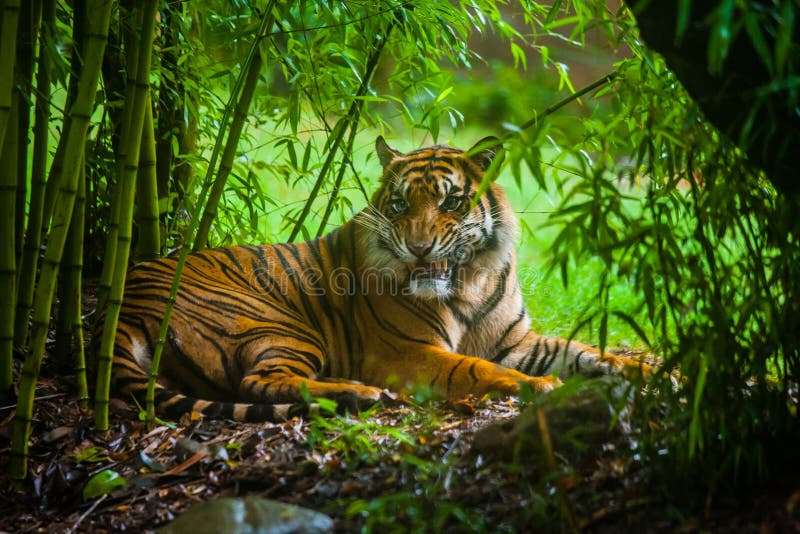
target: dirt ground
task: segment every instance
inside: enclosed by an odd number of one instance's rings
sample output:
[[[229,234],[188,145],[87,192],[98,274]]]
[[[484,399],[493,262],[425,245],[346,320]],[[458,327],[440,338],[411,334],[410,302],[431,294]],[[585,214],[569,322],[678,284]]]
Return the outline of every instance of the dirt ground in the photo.
[[[557,450],[550,458],[560,468],[561,477],[549,477],[537,450],[517,449],[506,444],[493,445],[498,430],[485,431],[475,444],[475,435],[488,424],[512,420],[519,412],[516,400],[477,400],[419,405],[411,401],[378,410],[367,419],[349,424],[327,419],[248,424],[188,417],[174,425],[161,424],[148,432],[134,407],[120,401],[112,402],[111,430],[102,438],[94,434],[92,416],[77,409],[70,380],[44,374],[39,384],[31,445],[30,476],[24,492],[13,491],[9,480],[10,440],[14,406],[0,406],[0,532],[56,532],[141,531],[156,528],[172,520],[194,503],[220,496],[255,495],[307,507],[330,515],[338,532],[389,528],[400,532],[419,526],[425,530],[556,531],[577,529],[599,531],[705,531],[800,532],[800,477],[791,472],[763,488],[735,500],[714,497],[688,508],[677,506],[668,494],[648,480],[648,468],[624,450],[631,443],[620,435],[611,435],[588,450],[566,457]],[[89,478],[106,469],[123,476],[126,483],[107,495],[85,499],[82,494]],[[496,455],[486,447],[488,437],[489,448],[508,447]]]

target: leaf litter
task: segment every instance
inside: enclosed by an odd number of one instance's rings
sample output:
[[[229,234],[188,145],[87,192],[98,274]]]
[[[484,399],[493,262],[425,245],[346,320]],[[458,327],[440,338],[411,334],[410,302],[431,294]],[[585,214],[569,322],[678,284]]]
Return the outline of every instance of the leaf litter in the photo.
[[[43,375],[39,383],[31,444],[30,473],[24,492],[15,491],[8,480],[13,407],[0,407],[0,530],[12,532],[135,532],[162,527],[197,503],[220,497],[262,497],[319,511],[333,518],[335,531],[375,530],[386,524],[400,531],[425,525],[427,530],[464,531],[551,531],[571,528],[611,531],[645,525],[653,531],[671,531],[677,528],[720,530],[735,529],[800,532],[800,494],[794,478],[754,497],[746,509],[732,502],[718,502],[713,508],[679,515],[650,478],[648,469],[630,453],[631,441],[621,432],[599,432],[596,423],[582,448],[573,446],[568,430],[578,420],[597,417],[582,406],[548,425],[553,439],[552,463],[547,466],[547,451],[540,448],[531,409],[522,412],[516,399],[474,399],[420,404],[408,397],[393,406],[377,408],[364,417],[332,418],[257,424],[205,419],[194,414],[148,431],[133,407],[126,403],[112,400],[110,429],[103,437],[94,433],[92,415],[79,409],[72,394],[75,386],[63,377]],[[563,510],[554,495],[564,496]]]

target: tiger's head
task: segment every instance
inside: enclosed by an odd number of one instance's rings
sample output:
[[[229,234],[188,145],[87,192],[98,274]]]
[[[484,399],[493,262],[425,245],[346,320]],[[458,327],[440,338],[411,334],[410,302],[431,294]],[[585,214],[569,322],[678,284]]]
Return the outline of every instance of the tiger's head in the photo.
[[[484,138],[468,151],[440,145],[402,153],[388,146],[382,137],[378,137],[375,148],[383,170],[381,186],[374,194],[369,205],[356,219],[367,231],[363,233],[365,267],[392,276],[405,293],[421,298],[444,300],[463,289],[466,280],[473,279],[475,271],[485,271],[489,274],[502,268],[513,254],[513,246],[517,230],[517,222],[501,188],[493,183],[473,207],[472,202],[484,174],[501,147],[500,141],[493,137]]]

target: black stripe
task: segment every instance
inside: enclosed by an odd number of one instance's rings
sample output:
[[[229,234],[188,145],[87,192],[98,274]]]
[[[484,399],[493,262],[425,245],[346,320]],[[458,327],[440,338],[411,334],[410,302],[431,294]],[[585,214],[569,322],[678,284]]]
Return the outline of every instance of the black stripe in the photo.
[[[462,364],[466,361],[466,358],[461,358],[458,362],[450,371],[448,375],[447,382],[447,391],[450,393],[453,380],[457,369]]]

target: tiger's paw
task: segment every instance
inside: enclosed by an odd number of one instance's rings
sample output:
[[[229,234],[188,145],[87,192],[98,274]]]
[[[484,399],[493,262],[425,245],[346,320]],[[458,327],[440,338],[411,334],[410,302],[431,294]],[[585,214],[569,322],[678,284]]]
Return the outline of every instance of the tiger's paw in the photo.
[[[648,364],[629,357],[610,354],[607,354],[598,359],[598,365],[602,374],[620,374],[629,380],[640,377],[647,379],[655,372],[655,368]]]
[[[553,375],[548,375],[546,376],[530,376],[525,378],[524,382],[529,385],[534,392],[539,393],[546,393],[552,391],[562,385],[562,381],[557,377]]]
[[[337,391],[331,392],[324,396],[337,402],[337,412],[343,413],[348,412],[353,413],[366,410],[374,405],[379,403],[383,404],[383,400],[390,395],[385,390],[376,387],[361,385],[348,385],[347,387],[337,388]]]

